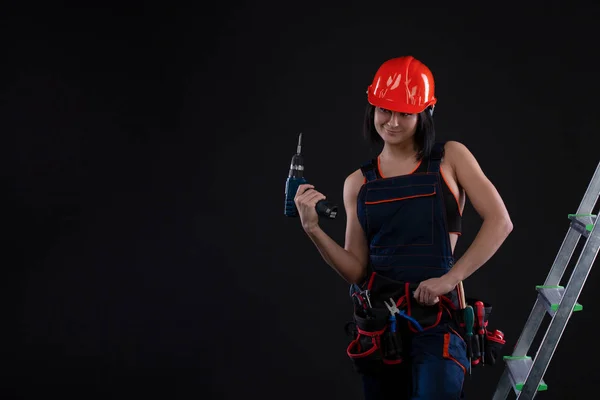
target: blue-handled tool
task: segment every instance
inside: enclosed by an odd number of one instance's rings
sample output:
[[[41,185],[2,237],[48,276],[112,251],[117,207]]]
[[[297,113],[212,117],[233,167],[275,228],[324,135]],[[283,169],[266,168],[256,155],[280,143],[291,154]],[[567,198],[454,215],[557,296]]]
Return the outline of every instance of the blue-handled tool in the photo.
[[[285,189],[285,204],[284,215],[288,217],[297,217],[298,215],[297,209],[294,200],[299,185],[307,183],[306,179],[304,177],[304,161],[301,152],[302,133],[300,133],[298,139],[297,152],[292,158]],[[337,205],[331,203],[325,200],[321,200],[316,205],[316,210],[318,214],[327,218],[335,219],[337,215],[338,209]]]
[[[424,330],[423,329],[416,319],[406,314],[403,310],[399,310],[396,305],[393,299],[391,297],[390,300],[390,304],[388,304],[386,300],[384,302],[386,306],[392,315],[398,314],[400,316],[406,319],[412,323],[418,331],[422,332]]]
[[[385,300],[384,302],[390,313],[389,320],[389,330],[386,331],[384,335],[385,342],[384,351],[384,356],[387,358],[395,358],[399,356],[402,350],[399,344],[398,336],[396,335],[397,329],[396,317],[395,315],[398,311],[394,302],[391,298],[391,306]]]

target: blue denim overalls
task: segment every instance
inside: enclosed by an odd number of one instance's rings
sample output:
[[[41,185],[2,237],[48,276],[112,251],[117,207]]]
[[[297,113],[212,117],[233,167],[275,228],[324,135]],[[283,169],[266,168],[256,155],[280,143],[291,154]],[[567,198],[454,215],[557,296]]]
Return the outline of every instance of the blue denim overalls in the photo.
[[[359,334],[348,347],[347,353],[363,375],[366,399],[454,400],[462,398],[462,386],[468,366],[465,344],[459,333],[455,316],[459,307],[457,290],[447,293],[435,306],[420,306],[412,296],[421,281],[444,275],[453,265],[453,256],[446,221],[446,214],[439,171],[445,143],[436,143],[430,156],[424,159],[419,172],[396,177],[380,178],[377,174],[377,161],[373,160],[361,167],[366,180],[358,195],[358,217],[367,237],[370,253],[368,275],[363,283],[352,286],[350,292],[355,302],[355,319]],[[390,321],[389,306],[393,301],[402,314],[395,314],[395,321]]]

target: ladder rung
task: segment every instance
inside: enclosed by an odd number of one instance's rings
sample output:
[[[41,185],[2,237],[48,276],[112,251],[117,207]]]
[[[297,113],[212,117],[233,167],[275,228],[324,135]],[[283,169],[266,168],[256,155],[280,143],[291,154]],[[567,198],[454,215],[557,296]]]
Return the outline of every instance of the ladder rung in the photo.
[[[559,306],[564,294],[565,290],[563,286],[545,286],[536,286],[536,289],[539,293],[539,297],[542,299],[548,313],[553,317]],[[574,306],[573,312],[581,311],[583,308],[582,304],[576,303]]]
[[[596,221],[596,215],[592,214],[569,214],[568,217],[571,221],[571,227],[572,227],[585,237],[587,237],[593,228]]]
[[[509,377],[513,388],[517,394],[521,391],[524,385],[526,378],[528,375],[533,363],[531,357],[527,356],[519,357],[509,356],[505,356],[504,359],[507,365],[509,372]],[[541,380],[537,390],[540,391],[544,391],[548,388],[546,383],[542,380]]]

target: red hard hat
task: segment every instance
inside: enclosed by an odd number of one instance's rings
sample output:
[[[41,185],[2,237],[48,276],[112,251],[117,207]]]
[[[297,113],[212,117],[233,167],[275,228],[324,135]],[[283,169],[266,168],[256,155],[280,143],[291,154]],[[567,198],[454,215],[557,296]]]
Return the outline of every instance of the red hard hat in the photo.
[[[419,113],[436,103],[434,79],[432,74],[428,67],[412,56],[404,56],[385,61],[379,68],[375,75],[372,83],[368,88],[367,93],[369,103],[375,106],[398,112],[414,114]]]

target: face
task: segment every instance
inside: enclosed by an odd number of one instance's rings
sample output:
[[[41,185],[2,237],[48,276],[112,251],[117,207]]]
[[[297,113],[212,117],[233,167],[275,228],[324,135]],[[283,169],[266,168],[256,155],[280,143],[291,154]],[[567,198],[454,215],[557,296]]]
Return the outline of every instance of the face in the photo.
[[[383,108],[377,107],[375,108],[374,123],[375,127],[380,136],[386,143],[393,144],[398,144],[412,139],[417,129],[418,114],[410,114],[395,112]]]

